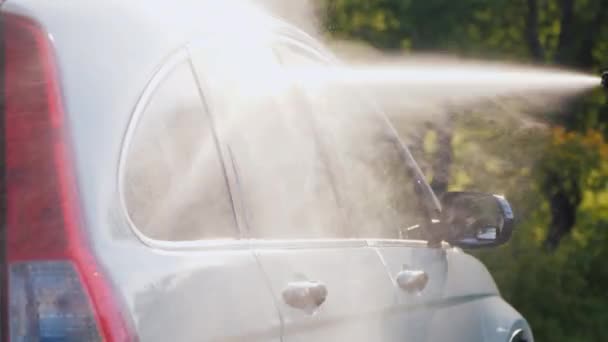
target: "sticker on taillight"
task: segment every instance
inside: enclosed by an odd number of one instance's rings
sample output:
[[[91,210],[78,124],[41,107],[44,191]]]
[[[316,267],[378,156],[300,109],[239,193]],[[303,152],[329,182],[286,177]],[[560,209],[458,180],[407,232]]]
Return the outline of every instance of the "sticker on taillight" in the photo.
[[[9,293],[10,341],[101,341],[94,314],[87,296],[73,264],[65,261],[37,261],[12,264],[9,270]]]

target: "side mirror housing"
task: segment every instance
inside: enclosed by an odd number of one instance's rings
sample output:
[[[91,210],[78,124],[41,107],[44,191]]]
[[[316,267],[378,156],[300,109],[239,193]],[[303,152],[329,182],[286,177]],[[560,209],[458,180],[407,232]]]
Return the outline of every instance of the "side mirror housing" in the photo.
[[[501,245],[509,241],[514,227],[514,214],[508,201],[503,197],[498,195],[470,192],[448,192],[443,195],[441,199],[442,206],[441,221],[445,235],[443,239],[453,245],[465,248],[472,248],[491,247]]]

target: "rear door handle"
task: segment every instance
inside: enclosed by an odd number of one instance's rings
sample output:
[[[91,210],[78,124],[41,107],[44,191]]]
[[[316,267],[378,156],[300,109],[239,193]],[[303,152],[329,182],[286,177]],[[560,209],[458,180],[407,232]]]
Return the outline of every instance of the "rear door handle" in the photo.
[[[325,302],[328,292],[326,287],[323,283],[315,281],[298,281],[294,282],[290,282],[287,287],[283,290],[282,295],[284,302],[289,306],[311,313],[313,312]]]
[[[400,288],[404,289],[408,292],[421,292],[426,286],[429,280],[427,273],[421,270],[417,270],[405,269],[400,272],[397,276],[396,281]]]

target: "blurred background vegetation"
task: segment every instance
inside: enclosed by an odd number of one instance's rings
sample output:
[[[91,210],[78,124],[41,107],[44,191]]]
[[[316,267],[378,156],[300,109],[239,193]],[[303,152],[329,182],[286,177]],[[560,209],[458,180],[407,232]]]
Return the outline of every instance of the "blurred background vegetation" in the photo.
[[[599,89],[592,93],[579,96],[561,106],[536,113],[532,121],[506,115],[492,115],[493,109],[450,113],[447,120],[426,123],[418,144],[412,146],[437,192],[461,189],[503,193],[510,199],[519,218],[518,229],[511,243],[500,248],[475,252],[491,270],[504,297],[529,320],[538,341],[608,341],[608,266],[608,117],[607,94]],[[608,66],[608,0],[322,0],[321,11],[325,32],[333,38],[365,42],[380,50],[400,53],[417,52],[446,53],[455,56],[567,67],[599,75],[601,69]]]

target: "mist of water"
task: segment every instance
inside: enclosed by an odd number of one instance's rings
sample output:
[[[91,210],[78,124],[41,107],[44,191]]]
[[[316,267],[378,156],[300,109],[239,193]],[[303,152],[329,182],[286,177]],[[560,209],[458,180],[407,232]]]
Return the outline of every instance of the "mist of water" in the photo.
[[[520,108],[555,105],[567,97],[600,85],[599,77],[563,70],[476,61],[458,60],[441,56],[384,56],[378,52],[367,54],[362,50],[336,49],[346,62],[336,61],[328,51],[305,51],[290,43],[278,43],[272,32],[272,19],[256,8],[242,7],[237,13],[225,4],[220,9],[249,19],[239,21],[251,34],[243,36],[236,28],[207,41],[204,68],[205,99],[220,142],[225,170],[238,184],[231,184],[237,203],[232,204],[246,212],[239,225],[258,227],[252,235],[260,237],[397,236],[387,232],[410,224],[416,213],[408,172],[390,135],[394,135],[393,127],[383,127],[382,113],[388,114],[402,139],[408,144],[413,140],[420,140],[425,131],[417,125],[420,121],[432,121],[435,127],[441,127],[446,114],[469,109],[487,109],[490,102],[494,108],[502,106],[500,114],[521,113]],[[172,165],[149,165],[160,161],[153,150],[143,154],[141,169],[160,170],[166,168],[175,183],[159,189],[158,202],[150,203],[149,190],[141,190],[142,216],[160,222],[184,221],[185,236],[198,236],[187,228],[194,225],[186,217],[200,217],[201,209],[188,216],[177,209],[190,210],[204,202],[199,194],[200,184],[224,184],[220,176],[209,173],[216,151],[204,123],[199,125],[200,137],[191,141],[197,134],[186,129],[196,127],[181,108],[188,104],[192,109],[198,106],[195,94],[180,102],[180,108],[163,108],[163,113],[173,113],[169,123],[154,123],[151,127],[181,127],[181,133],[148,129],[147,139],[180,140],[163,149]],[[183,154],[184,146],[191,146],[195,160],[176,158]],[[359,230],[347,221],[355,217]],[[220,229],[219,237],[230,236]],[[292,5],[283,4],[283,9],[293,9]],[[224,209],[217,216],[226,216]]]

